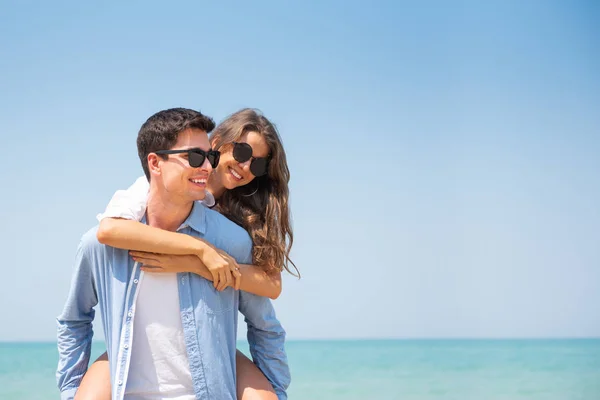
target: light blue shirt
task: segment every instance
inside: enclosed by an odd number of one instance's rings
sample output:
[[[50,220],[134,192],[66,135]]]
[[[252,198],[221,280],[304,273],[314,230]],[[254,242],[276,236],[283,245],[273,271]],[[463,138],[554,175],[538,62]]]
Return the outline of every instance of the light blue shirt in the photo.
[[[253,360],[274,387],[279,399],[287,399],[286,390],[291,380],[284,346],[285,334],[269,299],[229,288],[219,293],[208,280],[192,273],[177,273],[182,325],[196,399],[236,399],[235,359],[238,309],[244,315],[248,328],[247,336]],[[135,314],[135,302],[141,270],[139,263],[134,262],[127,251],[100,244],[96,238],[97,227],[85,233],[79,244],[71,287],[64,310],[57,319],[59,360],[57,372],[57,380],[62,399],[73,399],[89,363],[93,332],[92,323],[97,305],[101,313],[111,372],[112,400],[119,400],[124,398],[131,354],[132,330]],[[252,241],[246,231],[217,212],[195,203],[191,213],[178,231],[203,239],[231,255],[238,263],[251,264]]]

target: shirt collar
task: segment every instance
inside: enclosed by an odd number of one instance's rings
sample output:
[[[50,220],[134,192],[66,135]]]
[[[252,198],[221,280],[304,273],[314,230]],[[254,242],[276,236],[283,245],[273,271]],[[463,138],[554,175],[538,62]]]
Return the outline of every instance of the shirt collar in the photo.
[[[182,224],[177,230],[177,232],[187,227],[189,227],[201,234],[206,234],[206,207],[199,201],[194,201],[193,204],[192,209],[190,213],[186,219]],[[142,223],[147,224],[147,214],[144,215],[141,221]]]
[[[206,233],[206,208],[198,201],[194,201],[191,212],[183,223],[178,230],[178,231],[188,226],[190,227],[199,233],[204,234]]]

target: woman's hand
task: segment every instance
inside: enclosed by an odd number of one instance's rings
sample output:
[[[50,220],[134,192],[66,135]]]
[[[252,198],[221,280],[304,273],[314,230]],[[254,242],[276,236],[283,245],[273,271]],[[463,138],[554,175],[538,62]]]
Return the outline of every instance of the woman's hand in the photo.
[[[234,284],[233,286],[235,290],[239,290],[241,285],[241,275],[240,268],[237,262],[234,258],[224,251],[219,249],[216,249],[220,256],[225,259],[232,270],[232,274],[234,278]],[[223,290],[226,286],[221,289],[217,290]]]
[[[223,261],[226,265],[231,266],[228,272],[232,278],[228,281],[225,274],[224,280],[219,279],[221,275],[220,273],[214,274],[207,267],[196,255],[173,255],[153,253],[138,251],[130,251],[130,254],[135,261],[142,263],[142,270],[150,272],[167,273],[189,272],[194,273],[214,282],[215,274],[219,280],[215,285],[216,289],[221,291],[228,287],[234,287],[237,291],[241,284],[241,274],[237,269],[237,263],[226,253],[217,250],[218,254],[224,259]]]
[[[239,289],[239,283],[237,282],[241,277],[240,269],[236,261],[225,252],[203,241],[204,245],[202,251],[196,254],[211,274],[213,278],[213,283],[215,288],[220,291],[229,286],[233,286],[237,289]]]

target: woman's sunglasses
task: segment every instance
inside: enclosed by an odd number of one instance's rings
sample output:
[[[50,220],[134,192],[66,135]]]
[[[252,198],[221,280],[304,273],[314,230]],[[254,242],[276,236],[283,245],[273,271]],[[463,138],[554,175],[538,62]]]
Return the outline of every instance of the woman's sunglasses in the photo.
[[[243,163],[251,159],[250,170],[254,176],[258,177],[266,174],[267,172],[269,157],[252,157],[252,147],[247,143],[232,142],[234,143],[233,152],[233,156],[236,161],[240,163]]]
[[[187,153],[188,157],[188,162],[191,168],[198,168],[204,164],[205,159],[207,158],[212,168],[216,168],[218,166],[220,157],[220,152],[216,150],[211,150],[207,151],[197,148],[190,148],[192,149],[170,150],[160,150],[155,152],[156,154],[163,155],[185,153]]]

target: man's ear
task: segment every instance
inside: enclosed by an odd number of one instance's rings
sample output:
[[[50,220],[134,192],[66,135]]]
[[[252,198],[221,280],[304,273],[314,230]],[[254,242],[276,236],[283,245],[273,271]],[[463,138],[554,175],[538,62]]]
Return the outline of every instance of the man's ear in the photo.
[[[151,175],[160,175],[161,173],[161,161],[163,161],[157,154],[153,153],[149,153],[147,157],[148,165],[148,169]]]

